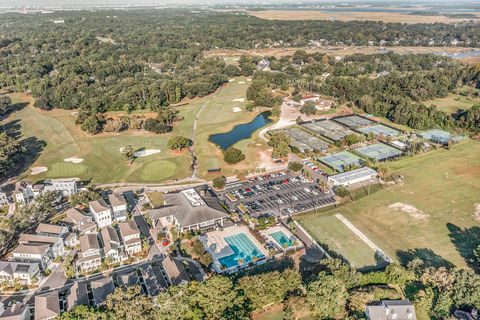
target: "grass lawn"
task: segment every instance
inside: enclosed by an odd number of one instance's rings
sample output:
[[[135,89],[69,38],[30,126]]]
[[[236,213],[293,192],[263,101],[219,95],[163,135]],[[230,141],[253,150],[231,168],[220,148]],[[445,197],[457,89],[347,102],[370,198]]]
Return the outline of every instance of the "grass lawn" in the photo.
[[[439,110],[444,111],[451,114],[455,113],[459,110],[466,110],[470,108],[476,104],[480,104],[480,98],[470,97],[460,95],[456,94],[450,94],[444,98],[438,98],[433,100],[429,100],[424,103],[429,106],[432,105],[436,105]]]
[[[243,78],[237,78],[213,95],[204,98],[194,99],[183,105],[177,107],[184,119],[175,125],[173,132],[167,134],[157,135],[146,132],[103,133],[93,136],[82,131],[75,123],[76,116],[73,110],[63,110],[43,111],[32,107],[33,98],[19,94],[11,94],[14,103],[25,102],[31,104],[12,114],[5,122],[10,130],[19,132],[24,139],[34,137],[46,143],[44,149],[34,161],[33,167],[44,166],[48,168],[47,172],[31,176],[30,171],[23,173],[21,177],[34,181],[48,178],[77,177],[84,179],[91,179],[95,183],[129,182],[152,183],[185,178],[191,175],[191,156],[185,151],[181,153],[168,150],[166,141],[173,136],[180,135],[191,138],[193,126],[197,113],[204,104],[207,104],[198,121],[196,139],[196,150],[199,155],[200,166],[203,173],[210,167],[225,167],[220,150],[208,141],[208,135],[228,130],[236,124],[250,121],[258,113],[248,113],[242,109],[245,102],[231,101],[235,99],[244,98],[249,83]],[[136,149],[158,149],[162,152],[153,155],[137,158],[131,166],[120,152],[120,148],[130,144]],[[248,150],[244,165],[256,167],[251,163],[258,159],[253,150]],[[65,162],[64,159],[71,157],[83,158],[83,162],[77,164]],[[241,107],[242,111],[236,113],[232,112],[232,107]],[[242,147],[245,151],[248,146],[245,142]]]
[[[480,143],[469,140],[456,145],[450,150],[441,149],[424,154],[388,163],[390,170],[405,177],[404,182],[389,187],[338,208],[315,214],[311,213],[297,217],[316,238],[336,250],[354,264],[359,263],[358,246],[348,245],[349,233],[332,229],[337,229],[336,225],[332,228],[332,221],[325,218],[340,212],[390,256],[404,262],[413,256],[421,257],[436,264],[447,264],[452,263],[459,266],[466,266],[465,261],[461,254],[471,249],[468,237],[475,238],[473,234],[480,224],[474,217],[475,207],[480,201]],[[403,205],[413,206],[414,212],[408,213]],[[401,209],[390,208],[392,204],[400,204]],[[365,260],[364,265],[370,264]],[[468,228],[469,233],[464,231]]]
[[[162,192],[149,192],[146,194],[151,203],[154,208],[157,208],[164,205],[164,193]]]

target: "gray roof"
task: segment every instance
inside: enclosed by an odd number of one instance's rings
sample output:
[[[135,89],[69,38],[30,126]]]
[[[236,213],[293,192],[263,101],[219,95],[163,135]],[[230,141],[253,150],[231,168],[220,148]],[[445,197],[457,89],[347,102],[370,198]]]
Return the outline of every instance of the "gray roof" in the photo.
[[[58,289],[50,292],[42,294],[35,296],[35,320],[48,319],[58,316],[60,313],[60,307],[59,294]]]
[[[172,285],[179,285],[185,282],[191,281],[183,265],[181,262],[176,260],[169,255],[168,254],[162,262],[163,269],[164,269]]]
[[[41,233],[54,234],[58,235],[67,231],[67,228],[63,226],[57,225],[52,224],[40,223],[36,229],[36,233]]]
[[[106,277],[108,278],[104,278],[94,281],[90,283],[92,291],[94,302],[96,306],[104,302],[109,294],[114,292],[115,289],[112,277]]]
[[[24,319],[20,316],[26,311],[26,309],[30,307],[27,305],[22,305],[22,304],[18,302],[19,303],[15,303],[10,307],[5,309],[5,311],[1,314],[0,318],[3,320],[17,320]]]
[[[415,309],[412,303],[408,300],[382,300],[380,305],[368,305],[366,310],[368,314],[370,320],[416,320],[416,316]]]
[[[115,228],[110,226],[107,226],[103,228],[102,227],[101,234],[103,242],[103,245],[105,253],[106,253],[112,249],[117,251],[119,250],[118,245],[119,247],[120,241],[117,232]]]
[[[87,286],[85,283],[79,282],[74,282],[73,286],[70,288],[70,292],[67,296],[67,310],[71,310],[74,307],[78,305],[88,305],[89,301],[88,297]]]
[[[362,178],[366,178],[376,174],[378,173],[374,170],[368,167],[364,167],[357,169],[332,176],[330,176],[330,179],[341,184],[347,183],[354,180]]]
[[[76,209],[75,208],[71,208],[66,211],[67,218],[63,219],[63,221],[65,221],[70,224],[70,222],[80,231],[82,232],[86,230],[96,228],[96,224],[93,222],[92,218],[80,212]]]
[[[36,244],[19,244],[12,252],[12,253],[25,254],[38,254],[42,255],[48,252],[50,247],[48,244],[34,245]]]
[[[91,201],[90,200],[89,205],[90,209],[97,213],[103,211],[109,210],[110,208],[108,204],[106,203],[104,199],[100,198],[99,200]]]
[[[139,278],[136,273],[135,271],[129,273],[117,274],[116,276],[117,282],[119,286],[130,286],[137,285],[139,282]]]
[[[19,238],[18,242],[22,244],[31,244],[35,243],[44,244],[53,244],[57,243],[62,240],[61,238],[52,236],[48,236],[33,234],[21,234]]]
[[[138,234],[140,233],[139,229],[135,220],[129,220],[131,221],[123,222],[119,222],[118,225],[122,237]]]
[[[82,253],[83,251],[87,251],[90,249],[100,249],[100,247],[97,236],[96,234],[86,234],[81,236],[80,237],[80,246]]]
[[[183,228],[199,224],[210,221],[228,217],[226,213],[217,202],[207,196],[208,197],[202,196],[202,198],[207,204],[193,207],[182,193],[171,193],[164,195],[166,205],[156,209],[149,210],[148,213],[151,219],[154,220],[164,217],[171,216],[175,216],[175,217],[179,224]]]
[[[108,194],[108,199],[111,205],[114,206],[119,206],[126,205],[126,201],[123,195],[124,194],[118,194],[114,193],[109,195]]]
[[[144,278],[147,291],[149,295],[154,296],[158,295],[162,291],[163,291],[168,287],[168,283],[167,283],[162,275],[162,272],[159,266],[154,265],[150,265],[145,269],[141,269],[142,277]]]
[[[0,271],[3,271],[9,274],[9,275],[13,275],[13,273],[18,273],[31,274],[31,270],[36,266],[38,267],[38,263],[19,262],[9,261],[0,261]]]

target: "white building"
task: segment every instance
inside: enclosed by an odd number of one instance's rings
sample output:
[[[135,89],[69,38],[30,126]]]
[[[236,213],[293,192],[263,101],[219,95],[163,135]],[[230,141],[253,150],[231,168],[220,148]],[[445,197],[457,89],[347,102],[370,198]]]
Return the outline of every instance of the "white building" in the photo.
[[[134,220],[126,222],[120,222],[118,225],[124,246],[127,253],[129,255],[135,254],[141,252],[142,248],[142,245],[140,236],[140,232],[136,223]]]
[[[85,234],[80,237],[80,249],[79,258],[77,261],[77,266],[84,272],[92,271],[98,269],[101,265],[101,250],[98,239],[96,234],[91,233]]]
[[[21,284],[31,285],[34,277],[36,277],[39,272],[39,267],[38,263],[28,263],[18,262],[4,261],[0,261],[0,283],[7,283],[13,285],[14,280],[18,280]]]
[[[73,178],[68,178],[66,179],[52,179],[48,181],[46,181],[45,191],[56,191],[60,192],[63,196],[67,196],[72,195],[77,193],[77,179]]]
[[[21,234],[18,241],[20,244],[31,245],[48,245],[49,247],[50,253],[53,259],[60,257],[64,255],[64,246],[63,239],[59,237],[52,236],[48,236],[33,234]]]
[[[112,214],[111,209],[103,199],[99,199],[99,200],[89,202],[89,207],[90,211],[93,216],[94,220],[99,228],[104,228],[102,227],[108,226],[112,224]]]
[[[5,192],[1,191],[0,192],[0,207],[2,207],[8,205],[9,202],[8,201],[7,194]]]
[[[342,173],[332,176],[328,177],[329,182],[333,183],[333,185],[337,186],[341,185],[342,186],[347,186],[377,178],[377,172],[369,167],[362,167],[362,168]]]
[[[35,263],[39,264],[41,269],[45,269],[48,265],[52,258],[50,251],[50,246],[46,244],[41,245],[19,244],[12,252],[12,257],[13,261],[18,262],[22,262]]]
[[[121,243],[115,228],[111,226],[107,226],[103,228],[100,233],[102,238],[104,256],[110,258],[112,262],[116,263],[122,261],[121,250]]]
[[[128,212],[127,207],[127,203],[123,195],[124,194],[114,194],[116,193],[108,195],[108,199],[112,208],[113,214],[113,218],[118,222],[127,220],[127,216]]]

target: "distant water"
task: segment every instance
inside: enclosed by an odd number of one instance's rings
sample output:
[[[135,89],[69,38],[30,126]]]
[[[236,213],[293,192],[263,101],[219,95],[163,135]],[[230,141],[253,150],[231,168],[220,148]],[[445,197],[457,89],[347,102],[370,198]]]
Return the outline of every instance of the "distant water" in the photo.
[[[231,131],[224,133],[214,134],[209,137],[209,141],[212,142],[218,146],[223,150],[228,148],[238,142],[242,140],[250,138],[255,131],[259,129],[272,122],[272,120],[268,118],[271,112],[262,112],[252,121],[248,123],[238,125],[234,127]]]

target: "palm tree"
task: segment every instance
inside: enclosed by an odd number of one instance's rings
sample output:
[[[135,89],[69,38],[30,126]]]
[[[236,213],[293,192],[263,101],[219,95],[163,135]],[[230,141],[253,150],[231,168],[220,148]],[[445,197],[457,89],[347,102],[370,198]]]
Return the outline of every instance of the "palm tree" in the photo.
[[[134,159],[134,151],[132,145],[128,145],[124,147],[123,147],[121,151],[125,158],[128,159],[129,163],[130,166]]]

